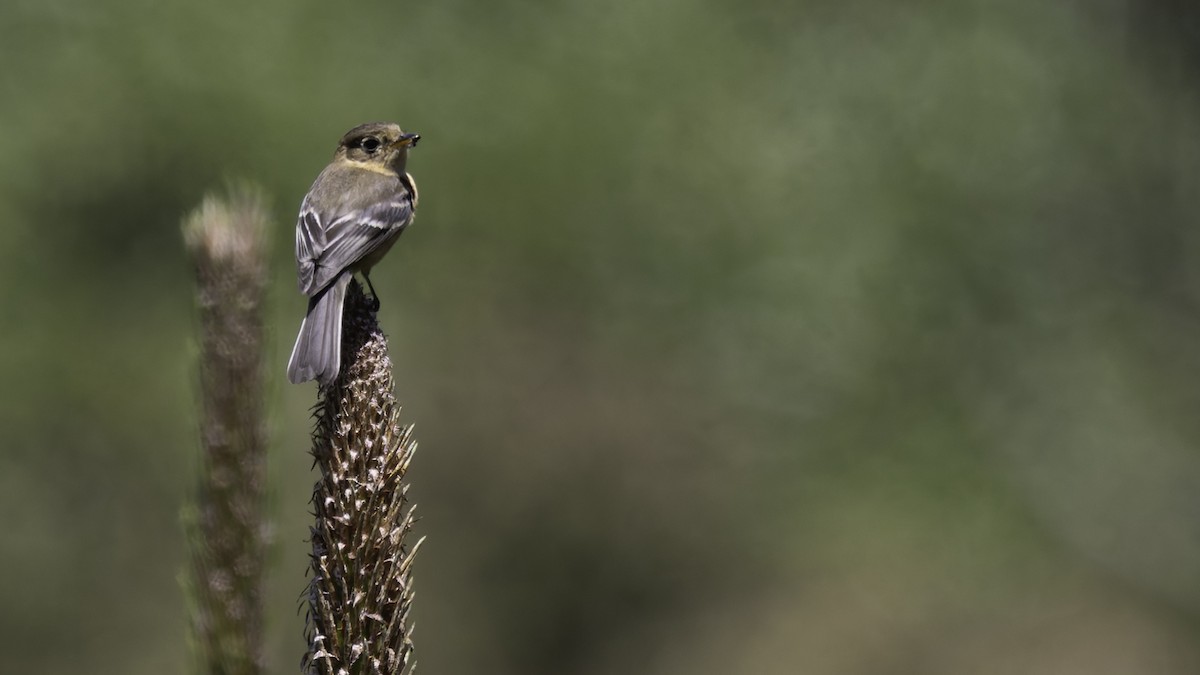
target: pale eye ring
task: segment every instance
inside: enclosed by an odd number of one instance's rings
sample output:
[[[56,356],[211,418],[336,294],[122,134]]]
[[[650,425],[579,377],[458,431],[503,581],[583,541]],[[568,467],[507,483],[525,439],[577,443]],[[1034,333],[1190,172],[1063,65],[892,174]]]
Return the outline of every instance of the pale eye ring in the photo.
[[[380,140],[372,136],[368,136],[361,140],[360,145],[366,152],[373,153],[378,150],[381,144]]]

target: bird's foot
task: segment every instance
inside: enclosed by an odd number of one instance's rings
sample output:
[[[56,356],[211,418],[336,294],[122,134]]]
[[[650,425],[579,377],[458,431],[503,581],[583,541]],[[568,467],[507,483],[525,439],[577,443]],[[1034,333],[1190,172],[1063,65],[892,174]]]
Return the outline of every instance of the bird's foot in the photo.
[[[380,310],[380,302],[377,293],[372,284],[368,275],[364,271],[363,277],[367,284],[371,294],[371,312],[376,313]]]

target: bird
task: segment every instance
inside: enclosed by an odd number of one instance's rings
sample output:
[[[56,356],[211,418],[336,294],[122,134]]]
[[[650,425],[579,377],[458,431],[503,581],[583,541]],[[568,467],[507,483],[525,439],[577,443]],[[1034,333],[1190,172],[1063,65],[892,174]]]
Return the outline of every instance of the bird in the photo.
[[[375,312],[380,304],[368,274],[373,266],[381,260],[413,220],[418,201],[417,185],[406,169],[409,150],[417,145],[421,135],[404,131],[397,123],[375,122],[356,126],[341,137],[332,161],[321,172],[302,201],[297,222],[295,248],[299,290],[310,299],[287,368],[288,381],[297,384],[315,379],[324,387],[335,380],[340,368],[343,307],[348,286],[355,272],[361,273],[371,290]]]

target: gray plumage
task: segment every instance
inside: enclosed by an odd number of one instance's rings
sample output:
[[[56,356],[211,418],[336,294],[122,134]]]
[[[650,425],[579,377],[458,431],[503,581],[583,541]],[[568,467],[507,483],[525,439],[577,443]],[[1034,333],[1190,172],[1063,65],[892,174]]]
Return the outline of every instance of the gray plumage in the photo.
[[[292,384],[317,379],[323,386],[333,381],[340,370],[342,314],[346,290],[355,271],[367,275],[412,221],[417,201],[416,185],[405,169],[408,148],[420,137],[403,133],[396,124],[367,124],[352,130],[343,138],[333,162],[321,172],[302,203],[296,229],[296,254],[299,290],[311,299],[288,365],[288,377]]]
[[[353,275],[350,271],[344,271],[334,283],[323,289],[314,297],[310,298],[307,312],[300,329],[288,366],[289,381],[296,384],[315,379],[324,385],[333,380],[339,371],[343,308],[347,287]]]

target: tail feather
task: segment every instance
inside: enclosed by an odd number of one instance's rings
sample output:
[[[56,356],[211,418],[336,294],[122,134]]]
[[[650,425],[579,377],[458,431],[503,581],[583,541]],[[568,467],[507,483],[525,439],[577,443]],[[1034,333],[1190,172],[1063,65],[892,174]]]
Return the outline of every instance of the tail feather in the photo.
[[[349,272],[343,272],[335,281],[311,299],[306,316],[302,324],[288,364],[288,378],[292,383],[297,384],[314,379],[325,385],[334,380],[339,372],[340,364],[343,308],[347,287],[353,275]]]

